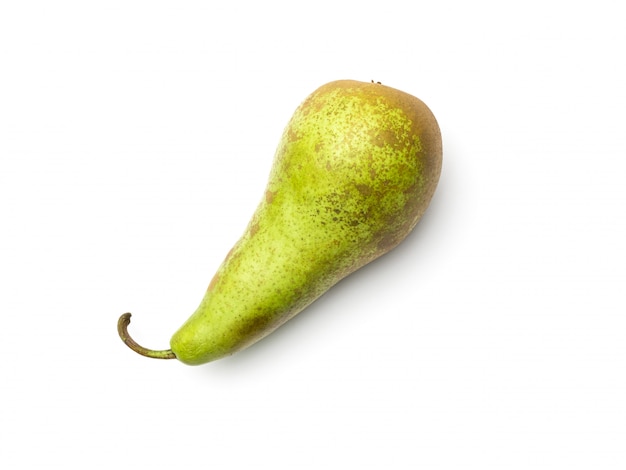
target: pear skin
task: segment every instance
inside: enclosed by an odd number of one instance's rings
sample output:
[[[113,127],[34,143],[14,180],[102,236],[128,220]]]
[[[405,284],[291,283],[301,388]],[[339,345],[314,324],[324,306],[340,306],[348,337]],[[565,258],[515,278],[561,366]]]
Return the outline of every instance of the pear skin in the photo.
[[[254,344],[301,311],[346,276],[394,248],[411,232],[428,207],[438,182],[442,164],[442,146],[440,130],[434,115],[422,101],[404,92],[376,83],[342,80],[329,83],[316,90],[298,107],[285,129],[277,149],[265,192],[244,233],[227,255],[211,281],[199,307],[172,337],[169,351],[150,351],[135,344],[125,331],[131,314],[121,317],[118,326],[122,339],[137,352],[153,357],[176,358],[186,364],[195,365],[219,359]]]

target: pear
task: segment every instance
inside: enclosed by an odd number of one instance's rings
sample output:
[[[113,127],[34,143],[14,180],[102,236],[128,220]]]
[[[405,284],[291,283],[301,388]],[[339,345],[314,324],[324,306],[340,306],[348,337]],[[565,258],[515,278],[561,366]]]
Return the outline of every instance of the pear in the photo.
[[[326,84],[316,90],[296,109],[280,140],[264,194],[243,235],[229,252],[214,276],[198,308],[173,336],[168,350],[150,350],[136,344],[127,332],[131,314],[123,314],[118,323],[118,331],[124,342],[138,353],[155,358],[176,358],[186,364],[197,365],[225,357],[252,345],[303,310],[344,277],[393,249],[411,232],[427,208],[437,185],[442,165],[442,145],[439,127],[433,114],[421,100],[404,92],[376,83],[341,80]]]

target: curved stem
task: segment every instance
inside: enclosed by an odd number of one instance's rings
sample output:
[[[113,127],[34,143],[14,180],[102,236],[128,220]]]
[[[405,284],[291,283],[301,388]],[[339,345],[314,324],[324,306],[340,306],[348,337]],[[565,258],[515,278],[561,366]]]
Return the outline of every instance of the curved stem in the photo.
[[[125,313],[119,317],[117,327],[118,333],[123,342],[131,349],[141,355],[152,358],[161,359],[175,359],[176,356],[171,349],[165,350],[152,350],[142,347],[133,340],[128,333],[127,329],[130,322],[131,313]]]

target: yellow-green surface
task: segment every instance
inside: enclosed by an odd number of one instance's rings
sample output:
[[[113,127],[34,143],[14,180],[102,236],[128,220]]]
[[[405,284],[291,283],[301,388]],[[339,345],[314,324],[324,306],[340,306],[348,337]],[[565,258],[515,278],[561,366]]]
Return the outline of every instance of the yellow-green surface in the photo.
[[[413,228],[430,202],[440,174],[442,154],[440,131],[434,117],[425,105],[415,97],[379,84],[350,81],[338,81],[322,86],[298,107],[286,128],[279,144],[265,193],[244,234],[228,254],[212,280],[198,309],[174,335],[171,341],[171,349],[179,360],[189,364],[199,364],[220,358],[250,345],[269,333],[307,306],[342,278],[396,246]]]

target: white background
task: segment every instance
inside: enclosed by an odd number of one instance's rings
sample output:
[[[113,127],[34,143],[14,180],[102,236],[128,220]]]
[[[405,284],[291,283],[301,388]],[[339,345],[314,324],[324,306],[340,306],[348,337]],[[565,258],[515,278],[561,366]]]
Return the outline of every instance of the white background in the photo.
[[[0,395],[0,467],[8,469],[61,468],[170,469],[182,468],[602,469],[626,469],[626,187],[626,37],[621,2],[378,1],[374,2],[181,1],[33,2],[8,0],[0,8]],[[199,367],[143,358],[125,347],[116,334],[117,317],[126,310],[134,313],[130,331],[141,344],[156,349],[168,347],[169,337],[196,308],[214,271],[246,225],[263,192],[277,142],[295,107],[320,84],[341,78],[379,81],[422,98],[437,116],[444,138],[444,164],[440,184],[426,216],[401,247],[345,280],[306,311],[259,344],[233,357]]]

